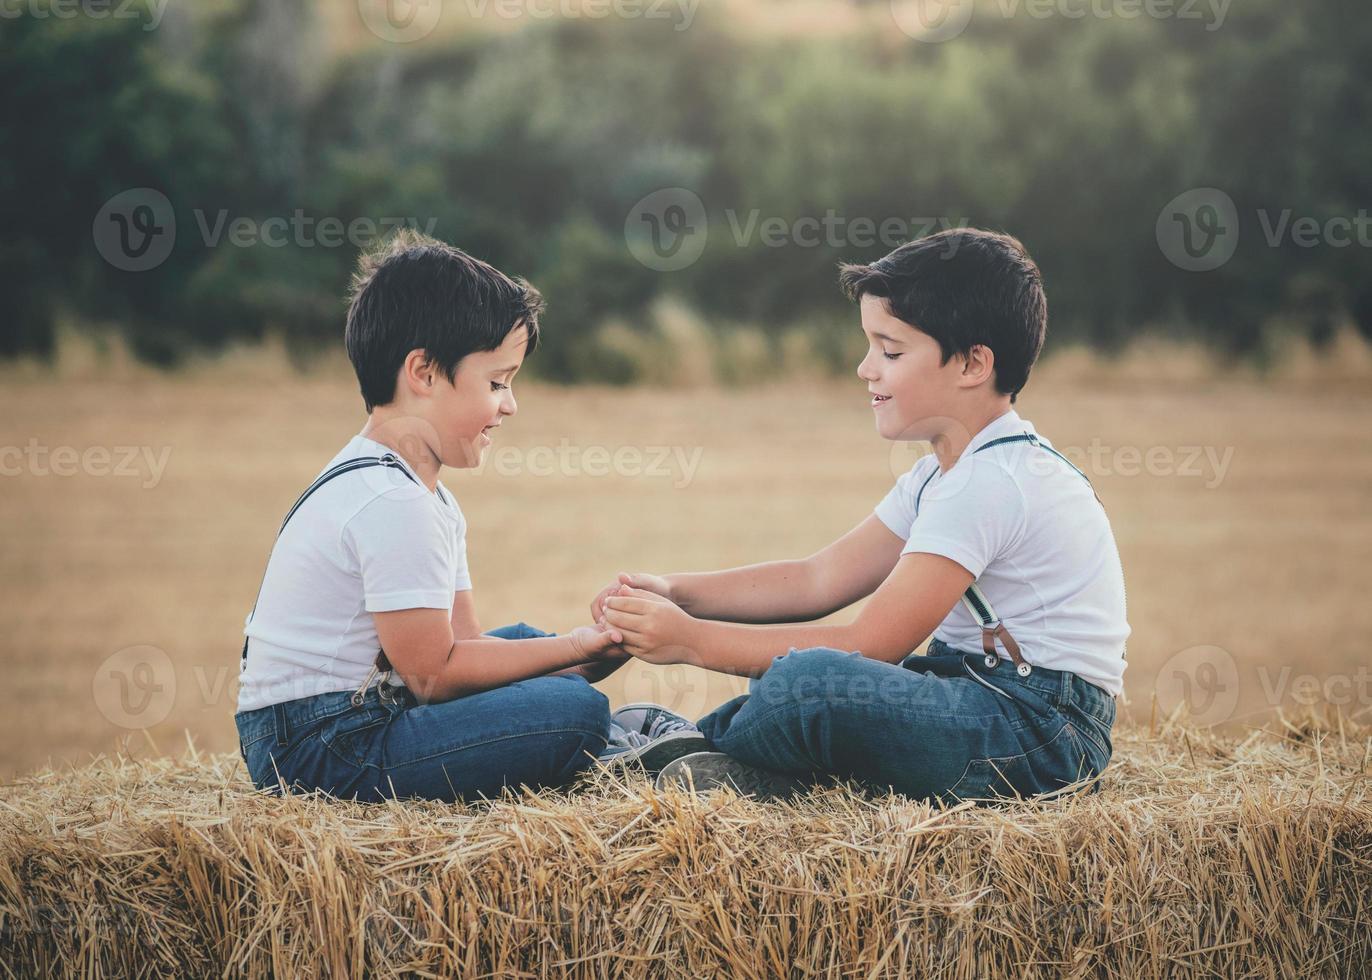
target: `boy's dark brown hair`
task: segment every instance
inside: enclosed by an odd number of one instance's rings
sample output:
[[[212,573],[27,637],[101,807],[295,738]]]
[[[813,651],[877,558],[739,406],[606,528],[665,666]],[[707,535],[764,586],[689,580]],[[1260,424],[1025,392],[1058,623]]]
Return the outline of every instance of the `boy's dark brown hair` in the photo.
[[[872,264],[845,264],[840,267],[840,282],[846,294],[855,301],[866,295],[880,297],[892,315],[933,338],[940,344],[945,365],[954,354],[966,355],[974,345],[981,344],[993,351],[996,389],[1014,402],[1043,346],[1047,322],[1047,307],[1040,270],[1019,241],[1010,235],[973,228],[956,228],[908,242]]]
[[[455,247],[410,229],[402,229],[375,249],[362,255],[353,279],[345,331],[345,346],[358,378],[367,411],[393,401],[398,373],[411,349],[425,349],[432,363],[452,382],[459,362],[470,353],[497,349],[511,331],[523,323],[529,334],[526,356],[536,350],[543,302],[540,293],[525,280],[511,277]]]

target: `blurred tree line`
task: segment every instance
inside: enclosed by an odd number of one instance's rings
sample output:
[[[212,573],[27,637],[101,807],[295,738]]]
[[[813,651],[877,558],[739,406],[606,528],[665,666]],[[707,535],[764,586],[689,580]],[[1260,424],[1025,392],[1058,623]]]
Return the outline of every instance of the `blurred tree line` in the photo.
[[[594,332],[611,318],[635,328],[654,299],[671,294],[714,323],[748,323],[770,333],[812,323],[820,337],[849,315],[834,282],[837,261],[874,259],[889,249],[882,242],[768,245],[760,235],[735,239],[750,217],[936,218],[1007,230],[1023,239],[1046,272],[1053,336],[1113,350],[1143,330],[1201,338],[1236,355],[1258,355],[1273,332],[1300,332],[1322,343],[1347,319],[1372,336],[1368,244],[1268,243],[1256,214],[1327,219],[1367,214],[1372,154],[1372,18],[1341,15],[1335,3],[1241,0],[1216,31],[1186,18],[1000,17],[993,2],[956,40],[920,44],[878,17],[862,29],[807,36],[760,34],[704,6],[687,31],[647,19],[565,20],[407,45],[380,42],[325,51],[315,3],[299,0],[223,0],[168,9],[154,31],[141,19],[48,16],[49,0],[26,0],[0,20],[0,194],[8,221],[0,246],[0,355],[50,353],[61,320],[117,325],[141,358],[169,365],[185,354],[279,331],[299,354],[337,341],[356,246],[324,247],[316,240],[207,245],[218,219],[405,217],[542,288],[549,301],[547,346],[531,368],[565,380],[598,377]],[[1244,229],[1235,257],[1213,272],[1188,272],[1167,261],[1154,234],[1160,208],[1194,187],[1219,187],[1233,198]],[[691,188],[706,205],[711,231],[701,259],[676,272],[647,269],[625,246],[625,217],[643,196],[664,187]],[[92,240],[92,220],[114,194],[143,186],[161,191],[176,209],[177,245],[155,269],[127,273],[102,260]]]

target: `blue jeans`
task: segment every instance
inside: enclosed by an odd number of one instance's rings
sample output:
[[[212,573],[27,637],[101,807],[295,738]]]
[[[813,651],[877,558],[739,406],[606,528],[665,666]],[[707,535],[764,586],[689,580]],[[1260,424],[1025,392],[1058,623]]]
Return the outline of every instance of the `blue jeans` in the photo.
[[[729,701],[698,721],[698,726],[720,751],[757,766],[786,773],[840,776],[871,788],[949,803],[970,799],[982,802],[1048,793],[1081,779],[1088,779],[1087,792],[1099,791],[1098,777],[1111,759],[1115,701],[1108,693],[1072,673],[1034,666],[1028,678],[1019,677],[1013,664],[1003,659],[988,669],[983,654],[962,653],[935,639],[926,655],[910,655],[899,666],[828,648],[794,650],[776,658],[765,674],[750,683],[749,693]]]
[[[418,704],[411,692],[401,687],[396,698],[382,701],[378,684],[368,688],[360,706],[352,705],[353,691],[331,692],[236,714],[241,751],[254,785],[278,795],[288,789],[323,790],[334,796],[372,802],[393,798],[419,798],[449,801],[496,796],[504,786],[558,787],[592,764],[606,746],[610,721],[608,699],[580,676],[542,676],[441,703]],[[550,635],[521,623],[486,634],[512,640]]]

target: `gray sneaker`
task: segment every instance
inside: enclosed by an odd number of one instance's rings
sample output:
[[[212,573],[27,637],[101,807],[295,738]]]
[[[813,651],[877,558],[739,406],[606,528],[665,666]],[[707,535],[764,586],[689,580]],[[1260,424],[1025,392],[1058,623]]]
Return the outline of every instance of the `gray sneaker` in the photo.
[[[773,771],[753,766],[720,752],[698,752],[678,758],[664,767],[659,774],[655,785],[659,791],[674,787],[699,792],[728,787],[741,795],[763,800],[782,800],[792,798],[813,788],[815,784],[804,777]]]
[[[644,702],[625,705],[611,714],[611,722],[629,732],[652,738],[665,734],[670,731],[683,730],[699,731],[697,726],[687,718],[657,704]]]
[[[620,709],[611,716],[610,739],[605,751],[600,756],[600,763],[610,766],[638,766],[653,774],[679,757],[708,750],[712,745],[691,721],[656,704],[633,704]]]

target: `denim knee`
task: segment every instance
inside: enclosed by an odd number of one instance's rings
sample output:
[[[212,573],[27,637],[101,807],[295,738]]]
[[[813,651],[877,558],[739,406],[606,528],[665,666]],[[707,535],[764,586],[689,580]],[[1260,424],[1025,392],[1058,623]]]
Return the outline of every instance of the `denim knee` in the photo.
[[[836,689],[839,679],[849,672],[849,667],[860,663],[863,655],[824,647],[793,649],[785,655],[774,658],[772,666],[751,686],[750,696],[766,706],[778,706],[785,703],[821,699],[830,699],[839,693]]]
[[[560,677],[559,681],[565,681],[567,690],[558,693],[558,716],[567,729],[580,734],[578,738],[569,739],[562,762],[561,778],[566,778],[592,765],[608,742],[610,723],[609,699],[582,677]]]
[[[556,635],[533,627],[521,620],[520,622],[487,631],[484,635],[496,638],[511,640],[529,639]]]
[[[609,700],[607,696],[595,688],[585,678],[577,676],[570,676],[562,678],[573,685],[573,693],[568,695],[567,708],[575,713],[580,722],[580,727],[600,733],[608,733],[610,722]]]

